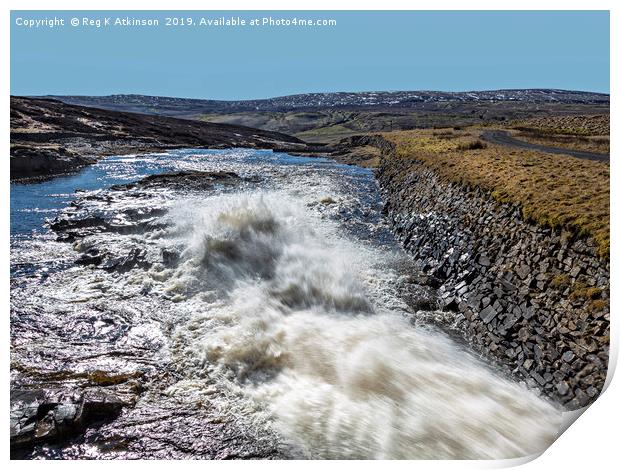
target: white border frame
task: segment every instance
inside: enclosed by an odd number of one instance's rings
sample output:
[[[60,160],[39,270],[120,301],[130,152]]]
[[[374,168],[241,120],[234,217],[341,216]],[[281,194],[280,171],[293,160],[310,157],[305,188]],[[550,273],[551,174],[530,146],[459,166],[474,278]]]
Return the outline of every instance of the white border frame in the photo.
[[[599,0],[582,1],[574,0],[555,1],[547,0],[507,0],[502,2],[487,0],[471,0],[467,2],[455,0],[412,1],[398,0],[382,0],[378,3],[367,0],[302,0],[293,5],[283,0],[231,0],[224,5],[195,0],[176,0],[172,2],[153,0],[147,3],[134,0],[92,0],[87,4],[82,0],[59,0],[52,2],[40,0],[5,1],[5,14],[1,25],[3,42],[2,51],[4,65],[2,79],[3,87],[6,91],[2,98],[4,109],[2,120],[5,131],[2,136],[5,150],[9,148],[9,115],[10,77],[7,72],[10,66],[10,10],[274,10],[610,10],[610,58],[611,130],[612,154],[618,131],[616,123],[615,85],[618,81],[618,2]],[[620,389],[617,383],[610,384],[617,363],[618,349],[618,328],[616,322],[612,320],[610,361],[605,393],[542,455],[527,465],[531,468],[538,468],[548,470],[549,466],[567,469],[590,467],[609,468],[618,462],[617,437],[618,423],[613,420],[620,415]],[[9,270],[9,211],[10,191],[9,178],[10,166],[7,152],[0,164],[5,176],[1,189],[2,203],[0,207],[5,225],[2,231],[2,280],[4,288],[2,294],[5,317],[5,327],[2,331],[2,343],[5,348],[1,359],[5,373],[9,373]],[[496,468],[523,464],[532,459],[518,459],[509,461],[387,461],[381,464],[393,468],[414,465],[418,468]],[[47,462],[43,465],[134,466],[138,468],[156,467],[206,465],[201,461],[157,461],[111,462],[99,461],[74,463]],[[618,256],[614,247],[619,246],[618,217],[611,211],[611,287],[615,286],[618,279]],[[298,461],[293,464],[303,467],[325,466],[335,468],[343,465],[368,468],[377,464],[373,461],[347,463],[328,461]],[[289,466],[289,461],[237,461],[214,463],[210,465],[247,466],[269,468]],[[8,420],[9,384],[8,379],[2,391],[5,410],[4,438],[1,445],[5,459],[9,459],[9,431]],[[618,180],[615,176],[615,163],[612,155],[611,196],[612,208],[618,200]],[[11,461],[16,468],[29,468],[40,465],[38,461]],[[611,312],[615,312],[618,304],[615,293],[611,293]],[[581,415],[577,411],[571,420]]]

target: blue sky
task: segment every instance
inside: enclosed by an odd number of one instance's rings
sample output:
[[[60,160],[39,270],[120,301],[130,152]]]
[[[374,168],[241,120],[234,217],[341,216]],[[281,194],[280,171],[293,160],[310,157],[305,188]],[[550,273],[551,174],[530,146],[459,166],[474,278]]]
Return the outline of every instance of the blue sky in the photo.
[[[310,92],[380,90],[437,90],[454,91],[511,88],[557,88],[609,92],[609,12],[421,12],[70,12],[27,12],[13,11],[11,15],[11,93],[17,95],[63,94],[100,95],[124,93],[219,99],[249,99]],[[164,27],[164,18],[171,16],[201,18],[240,16],[246,19],[268,17],[337,19],[337,26],[315,28],[283,27]],[[72,17],[85,18],[123,17],[160,18],[160,27],[73,27],[68,23]],[[65,19],[66,27],[28,28],[16,25],[17,18],[38,19],[54,16]]]

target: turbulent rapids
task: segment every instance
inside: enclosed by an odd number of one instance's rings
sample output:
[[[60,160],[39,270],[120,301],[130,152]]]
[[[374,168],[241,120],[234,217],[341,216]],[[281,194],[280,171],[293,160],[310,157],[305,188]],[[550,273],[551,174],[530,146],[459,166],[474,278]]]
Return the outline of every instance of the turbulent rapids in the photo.
[[[110,159],[88,170],[96,184],[48,210],[50,231],[31,232],[38,210],[21,195],[27,188],[15,187],[12,246],[12,384],[16,421],[28,403],[88,404],[88,393],[106,393],[120,403],[114,414],[62,439],[35,439],[22,447],[25,457],[96,458],[150,457],[195,458],[253,457],[430,459],[511,458],[539,453],[553,441],[560,426],[560,410],[474,356],[435,326],[449,321],[448,313],[433,310],[433,291],[395,243],[383,221],[378,190],[369,171],[328,162],[260,151],[184,151],[164,155]],[[88,185],[83,174],[79,180],[39,184]],[[172,176],[139,178],[150,174],[179,172]],[[58,187],[38,187],[51,195]]]

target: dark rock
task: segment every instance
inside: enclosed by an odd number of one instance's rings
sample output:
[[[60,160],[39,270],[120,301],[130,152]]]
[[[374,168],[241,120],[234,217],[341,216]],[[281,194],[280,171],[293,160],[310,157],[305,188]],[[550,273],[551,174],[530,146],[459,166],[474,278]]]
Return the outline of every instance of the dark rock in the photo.
[[[566,351],[562,356],[562,360],[565,362],[569,363],[575,358],[575,354],[571,351]]]
[[[543,356],[543,354],[541,348],[537,345],[539,344],[535,344],[533,348],[534,353],[536,361],[536,362],[540,363]]]
[[[487,267],[491,265],[491,262],[489,258],[485,255],[484,254],[480,254],[477,258],[477,263],[484,267]]]
[[[591,401],[590,397],[582,390],[578,388],[575,392],[575,397],[581,407],[587,406]]]
[[[524,307],[522,306],[520,307],[522,312],[523,318],[527,320],[531,319],[534,315],[535,313],[533,308],[531,307],[522,308]]]
[[[520,264],[515,270],[517,274],[521,279],[525,279],[529,276],[531,271],[529,267],[525,264]]]
[[[180,254],[178,252],[168,249],[163,249],[162,252],[162,259],[163,263],[167,266],[172,266],[177,264],[180,258]]]
[[[76,260],[76,264],[87,265],[99,265],[103,260],[104,256],[98,249],[94,248],[90,248]]]
[[[147,264],[144,260],[145,256],[145,252],[138,248],[132,248],[128,254],[108,259],[100,265],[100,268],[109,271],[115,271],[121,273],[126,272],[137,266],[147,267]]]
[[[502,324],[502,325],[505,331],[507,331],[511,329],[516,323],[518,321],[518,317],[512,314],[507,314]]]
[[[487,306],[487,307],[483,309],[480,313],[480,318],[485,322],[483,323],[488,323],[497,315],[497,311],[491,306]]]
[[[538,384],[538,385],[543,386],[545,385],[547,381],[546,382],[545,378],[535,371],[531,371],[530,374]]]
[[[36,444],[57,442],[80,434],[90,427],[115,419],[125,406],[131,406],[133,402],[130,397],[118,395],[102,388],[93,388],[76,395],[42,390],[16,390],[11,392],[11,409],[10,432],[12,449],[32,446]]]
[[[97,161],[93,158],[80,155],[62,146],[56,147],[47,147],[39,145],[25,145],[12,145],[10,151],[10,173],[12,179],[29,178],[40,176],[47,176],[72,172]]]

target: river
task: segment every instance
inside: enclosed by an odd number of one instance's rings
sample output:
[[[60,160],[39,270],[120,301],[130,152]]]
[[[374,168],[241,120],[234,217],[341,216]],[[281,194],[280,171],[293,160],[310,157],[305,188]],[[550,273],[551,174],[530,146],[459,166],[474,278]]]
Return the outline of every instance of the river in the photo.
[[[11,338],[12,390],[50,390],[65,397],[85,389],[102,387],[131,399],[119,415],[62,442],[39,443],[23,452],[25,458],[217,458],[496,459],[538,454],[554,441],[562,419],[559,408],[499,372],[441,331],[434,319],[450,313],[433,310],[433,290],[419,282],[420,272],[396,243],[381,214],[381,198],[372,171],[323,160],[255,150],[184,150],[158,154],[110,157],[78,173],[46,181],[11,185]],[[151,174],[194,171],[235,172],[229,179],[215,180],[206,187],[182,184],[126,185]],[[108,228],[61,237],[49,227],[56,220],[105,220]]]

